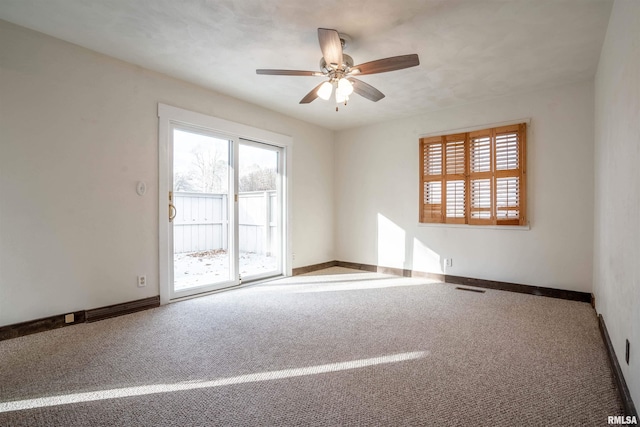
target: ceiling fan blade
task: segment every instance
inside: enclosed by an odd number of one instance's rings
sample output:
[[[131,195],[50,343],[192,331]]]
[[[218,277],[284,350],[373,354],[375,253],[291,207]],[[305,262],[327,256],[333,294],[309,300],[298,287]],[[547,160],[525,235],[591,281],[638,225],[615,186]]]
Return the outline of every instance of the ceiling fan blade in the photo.
[[[353,86],[354,92],[374,102],[378,101],[385,97],[384,94],[374,87],[360,80],[351,77],[347,79],[352,82]]]
[[[318,37],[323,56],[327,64],[336,64],[336,66],[342,66],[343,58],[342,44],[338,33],[336,30],[330,29],[318,28]]]
[[[306,104],[310,103],[315,100],[318,96],[317,92],[320,87],[324,82],[318,85],[307,94],[299,103],[302,104]]]
[[[411,67],[419,65],[419,59],[417,54],[411,54],[409,55],[405,55],[387,58],[373,61],[358,65],[351,68],[351,73],[354,75],[360,75],[380,73],[392,71]]]
[[[272,75],[295,76],[323,76],[323,73],[318,72],[295,70],[268,69],[256,69],[256,73],[260,75]]]

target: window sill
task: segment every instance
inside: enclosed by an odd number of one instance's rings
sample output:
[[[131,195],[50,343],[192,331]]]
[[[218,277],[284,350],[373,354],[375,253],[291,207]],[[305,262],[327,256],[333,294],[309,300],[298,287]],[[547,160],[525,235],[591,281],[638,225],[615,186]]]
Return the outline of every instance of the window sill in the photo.
[[[418,223],[418,227],[424,227],[431,228],[429,227],[440,228],[450,228],[473,229],[482,229],[503,230],[526,231],[531,230],[530,223],[521,226],[505,225],[479,225],[459,224],[437,223]]]

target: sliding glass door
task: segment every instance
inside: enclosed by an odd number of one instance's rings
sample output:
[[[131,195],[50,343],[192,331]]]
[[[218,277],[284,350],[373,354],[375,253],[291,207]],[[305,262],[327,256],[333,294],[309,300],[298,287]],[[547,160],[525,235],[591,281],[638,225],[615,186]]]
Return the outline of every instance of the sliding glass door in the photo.
[[[235,258],[234,219],[234,184],[233,163],[234,143],[233,139],[200,129],[174,125],[171,130],[172,144],[172,184],[169,196],[170,244],[172,251],[172,276],[171,299],[182,297],[237,285],[239,283]]]
[[[238,187],[239,191],[238,212],[239,242],[239,270],[243,280],[253,280],[282,274],[282,149],[271,145],[241,140],[239,146]]]
[[[245,282],[283,275],[283,149],[277,146],[231,137],[198,127],[173,123],[169,128],[169,188],[168,195],[169,299],[173,300],[238,285]]]

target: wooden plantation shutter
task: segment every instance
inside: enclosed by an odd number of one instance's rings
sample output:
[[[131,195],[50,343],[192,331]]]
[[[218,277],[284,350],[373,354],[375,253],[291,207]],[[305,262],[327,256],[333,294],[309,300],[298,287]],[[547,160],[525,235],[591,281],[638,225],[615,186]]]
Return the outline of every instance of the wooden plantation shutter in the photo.
[[[480,225],[526,225],[526,205],[525,183],[526,123],[465,133],[425,138],[420,139],[421,175],[420,221],[430,223],[456,223]]]
[[[467,203],[466,199],[465,182],[466,177],[465,134],[460,134],[456,135],[448,135],[442,138],[445,149],[445,173],[443,182],[446,196],[445,202],[445,223],[460,223],[464,224],[466,221],[466,209]]]
[[[443,147],[441,137],[422,139],[420,144],[421,150],[421,199],[420,222],[443,222],[442,206],[443,186]]]
[[[495,137],[494,141],[495,147],[495,220],[497,225],[519,225],[524,224],[524,202],[525,198],[524,173],[524,160],[526,132],[526,124],[515,125],[495,128]]]
[[[492,207],[494,198],[493,195],[493,186],[492,165],[493,163],[491,129],[469,133],[469,152],[470,164],[468,177],[470,198],[470,210],[468,220],[468,224],[477,224],[481,225],[492,224],[493,218],[493,214]]]

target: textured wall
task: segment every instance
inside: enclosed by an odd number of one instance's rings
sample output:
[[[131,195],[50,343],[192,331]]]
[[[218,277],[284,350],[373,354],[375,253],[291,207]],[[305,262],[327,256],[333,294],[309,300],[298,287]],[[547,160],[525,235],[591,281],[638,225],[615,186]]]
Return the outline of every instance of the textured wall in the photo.
[[[640,64],[640,2],[632,0],[617,0],[614,4],[605,41],[603,46],[595,83],[595,214],[594,257],[594,289],[597,311],[603,315],[617,355],[636,407],[640,404],[640,166]],[[630,365],[624,361],[625,349],[625,339],[630,339]]]
[[[336,165],[337,253],[340,260],[435,272],[443,272],[443,258],[453,258],[453,266],[447,269],[448,274],[589,292],[592,287],[593,185],[593,83],[589,81],[571,85],[433,112],[411,118],[337,132]],[[528,213],[531,230],[472,228],[466,226],[418,225],[419,183],[418,138],[422,135],[493,124],[525,118],[531,119],[528,135]]]
[[[161,102],[293,137],[292,228],[294,267],[333,260],[333,133],[329,131],[175,79],[134,66],[5,22],[0,21],[0,219],[0,326],[46,316],[118,303],[158,295],[158,128],[157,103]],[[135,185],[138,180],[146,181],[149,190],[143,198],[136,194]],[[137,274],[147,274],[147,288],[136,287]]]

